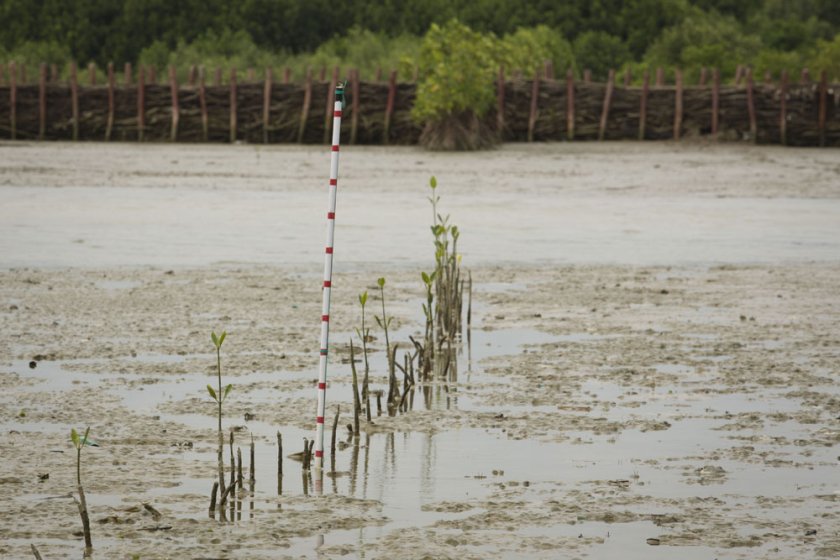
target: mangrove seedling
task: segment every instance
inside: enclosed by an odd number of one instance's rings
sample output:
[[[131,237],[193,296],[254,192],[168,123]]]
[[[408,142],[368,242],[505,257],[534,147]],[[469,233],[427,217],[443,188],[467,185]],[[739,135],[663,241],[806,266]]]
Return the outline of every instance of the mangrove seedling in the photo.
[[[218,337],[215,332],[211,332],[211,339],[215,347],[217,356],[217,367],[218,389],[216,391],[209,383],[207,389],[210,395],[218,405],[218,469],[220,500],[219,507],[223,506],[226,498],[224,474],[224,437],[222,429],[223,403],[232,389],[232,385],[228,384],[223,390],[222,386],[220,349],[226,337],[226,332],[222,332]]]
[[[83,532],[85,543],[84,557],[90,557],[92,554],[92,542],[90,530],[90,521],[86,503],[86,499],[81,479],[81,452],[83,447],[88,446],[98,446],[98,444],[89,438],[90,427],[85,430],[84,436],[80,437],[75,428],[71,429],[70,438],[77,452],[76,457],[76,474],[78,499],[74,498],[78,507],[83,527]]]
[[[370,411],[369,384],[369,368],[367,342],[369,338],[370,329],[366,327],[366,319],[365,308],[369,293],[365,291],[357,297],[361,307],[361,331],[357,327],[356,332],[361,339],[364,362],[364,372],[361,397],[364,403],[367,421],[370,422],[371,418]]]
[[[388,360],[389,378],[389,387],[388,404],[390,408],[397,396],[395,366],[389,340],[389,333],[388,329],[393,318],[386,315],[384,288],[386,281],[385,277],[381,277],[376,281],[380,291],[382,310],[382,316],[375,316],[376,322],[384,332],[386,347],[386,355]]]

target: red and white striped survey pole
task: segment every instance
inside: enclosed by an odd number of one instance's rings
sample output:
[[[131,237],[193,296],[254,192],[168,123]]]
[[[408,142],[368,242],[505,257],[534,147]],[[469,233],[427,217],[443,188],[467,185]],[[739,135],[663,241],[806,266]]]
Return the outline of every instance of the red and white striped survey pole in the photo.
[[[317,471],[321,471],[323,463],[324,424],[325,418],[327,367],[328,355],[330,301],[331,289],[334,237],[338,174],[340,130],[344,95],[344,83],[336,86],[335,95],[331,159],[326,236],[325,263],[324,269],[320,345],[319,374],[317,396],[317,407],[314,467]]]

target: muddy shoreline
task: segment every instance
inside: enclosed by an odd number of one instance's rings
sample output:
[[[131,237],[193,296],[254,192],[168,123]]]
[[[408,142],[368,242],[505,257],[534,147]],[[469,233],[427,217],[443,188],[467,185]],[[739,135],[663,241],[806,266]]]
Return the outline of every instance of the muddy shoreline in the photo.
[[[350,148],[342,154],[342,192],[333,296],[327,416],[341,407],[334,472],[317,485],[292,458],[314,430],[323,238],[323,178],[330,153],[315,147],[0,143],[0,384],[0,458],[0,557],[25,559],[34,543],[47,560],[81,556],[81,524],[72,498],[76,465],[68,431],[88,426],[101,447],[84,449],[82,472],[91,516],[95,558],[418,558],[744,559],[835,558],[840,556],[838,469],[840,465],[840,302],[836,287],[840,271],[840,167],[833,151],[683,142],[511,145],[482,154],[431,154],[411,148]],[[386,275],[393,339],[402,343],[421,329],[422,271],[431,263],[426,181],[437,174],[444,206],[462,230],[464,262],[475,280],[471,340],[459,353],[456,378],[415,388],[407,414],[377,416],[356,439],[346,429],[351,408],[349,341],[359,321],[357,295]],[[224,380],[234,385],[223,420],[247,459],[251,435],[255,442],[255,485],[239,493],[224,522],[208,517],[209,494],[216,472],[215,406],[204,386],[215,379],[211,330],[229,332],[222,352]],[[382,335],[374,326],[371,357],[373,388],[387,387]],[[283,477],[278,477],[277,431],[283,435]]]

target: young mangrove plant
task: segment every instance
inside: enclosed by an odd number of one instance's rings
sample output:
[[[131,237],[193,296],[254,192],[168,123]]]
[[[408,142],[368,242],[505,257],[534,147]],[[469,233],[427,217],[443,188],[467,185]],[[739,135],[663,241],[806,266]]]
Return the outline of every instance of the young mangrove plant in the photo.
[[[369,367],[367,343],[370,337],[370,329],[366,327],[366,318],[365,309],[368,298],[368,292],[365,291],[357,297],[361,307],[361,330],[356,327],[356,332],[361,340],[364,364],[364,372],[361,397],[365,407],[366,421],[371,422],[369,386]]]
[[[375,315],[375,319],[377,323],[384,332],[386,347],[386,355],[388,364],[389,376],[389,390],[387,404],[390,411],[394,407],[399,396],[399,390],[397,386],[395,367],[395,347],[393,352],[392,350],[389,338],[389,327],[393,317],[387,317],[386,310],[384,287],[387,280],[383,277],[377,278],[377,284],[379,288],[382,308],[382,316]]]
[[[78,507],[82,523],[85,546],[84,557],[91,557],[93,548],[90,527],[90,521],[86,503],[86,499],[81,479],[81,455],[82,449],[86,446],[99,446],[94,441],[89,438],[90,427],[85,430],[84,434],[81,438],[75,428],[71,429],[70,437],[73,444],[76,449],[76,476],[78,499],[74,498]]]
[[[220,494],[219,507],[223,507],[227,495],[224,476],[224,436],[222,428],[223,403],[232,389],[232,385],[228,384],[223,390],[222,385],[220,350],[226,336],[226,332],[222,332],[218,337],[215,332],[211,332],[211,339],[215,347],[217,356],[217,368],[218,390],[214,389],[209,383],[207,387],[208,392],[217,404],[218,408],[218,475],[219,479],[218,484],[218,490]]]

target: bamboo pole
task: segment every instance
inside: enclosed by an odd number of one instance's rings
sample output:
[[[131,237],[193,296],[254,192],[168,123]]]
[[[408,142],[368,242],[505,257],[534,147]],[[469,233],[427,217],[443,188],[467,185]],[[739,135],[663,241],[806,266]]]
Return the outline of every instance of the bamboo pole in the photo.
[[[788,72],[786,70],[781,73],[780,91],[779,95],[780,99],[780,115],[779,119],[780,137],[780,143],[783,145],[787,145],[787,102],[789,78]]]
[[[359,120],[360,93],[359,72],[358,69],[351,69],[350,74],[352,103],[351,108],[351,130],[350,143],[354,145],[357,141],[357,137]]]
[[[683,76],[681,70],[677,69],[675,72],[675,107],[674,128],[673,132],[674,140],[680,140],[681,136],[681,131],[683,119]]]
[[[265,71],[265,76],[263,94],[263,143],[268,145],[269,137],[270,110],[272,91],[272,69],[268,66]]]
[[[105,141],[110,141],[111,139],[115,113],[115,83],[114,64],[109,62],[107,69],[108,104],[108,111],[106,123]]]
[[[45,63],[41,63],[39,67],[39,105],[39,128],[38,139],[43,141],[45,139],[46,119],[47,106],[46,103],[46,92],[47,70],[47,66]]]
[[[396,82],[397,72],[393,70],[389,73],[388,90],[388,94],[384,120],[383,143],[387,145],[390,143],[390,133],[392,116],[394,108],[396,93]]]
[[[175,67],[170,65],[168,69],[171,101],[171,127],[170,140],[174,142],[177,140],[179,120],[180,113],[178,91],[178,85]]]
[[[138,139],[141,143],[144,139],[145,119],[145,86],[146,68],[141,65],[138,70],[137,91],[137,117]]]
[[[504,67],[500,65],[497,80],[497,114],[496,123],[497,133],[500,139],[503,137],[505,124],[505,80]]]
[[[647,104],[650,82],[650,72],[646,69],[643,73],[643,79],[642,90],[640,100],[639,125],[638,140],[645,140],[647,112]]]
[[[300,119],[297,142],[302,144],[304,136],[310,108],[312,93],[312,73],[311,68],[307,68],[304,86],[304,96]]]
[[[230,135],[229,139],[230,143],[235,143],[237,136],[237,74],[236,67],[232,67],[230,74],[230,81],[229,85],[230,93],[230,122],[229,126],[230,130]]]
[[[535,73],[532,83],[530,106],[528,125],[528,133],[527,138],[528,142],[534,142],[534,131],[538,115],[538,104],[540,84],[540,78],[538,73]]]
[[[826,127],[827,105],[828,83],[826,70],[821,70],[820,79],[818,90],[819,107],[818,110],[818,123],[819,145],[824,148],[826,144]]]
[[[199,70],[199,88],[198,90],[200,109],[202,128],[202,137],[205,142],[209,140],[209,121],[206,97],[205,79],[206,75],[205,69],[202,65]]]
[[[573,71],[571,68],[567,70],[566,81],[567,96],[566,115],[566,124],[567,140],[574,140],[575,128],[575,88]]]
[[[10,101],[10,136],[12,140],[16,140],[17,134],[17,71],[16,64],[13,60],[9,65],[10,91],[9,89]]]
[[[602,110],[599,125],[599,136],[598,134],[599,141],[604,141],[612,97],[614,88],[615,76],[615,70],[610,68],[607,80],[606,89],[603,101]]]
[[[71,106],[73,127],[72,138],[75,142],[79,137],[79,104],[78,87],[77,66],[75,62],[71,62],[70,71]]]
[[[719,69],[715,68],[713,70],[713,81],[712,96],[711,133],[716,140],[718,134],[719,126],[719,114],[720,92],[720,74]]]
[[[747,105],[750,135],[753,142],[757,142],[757,122],[754,95],[754,82],[752,70],[751,68],[747,68],[745,72],[745,76],[747,99]]]

